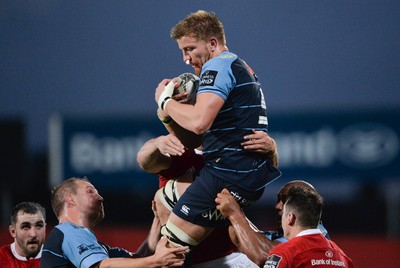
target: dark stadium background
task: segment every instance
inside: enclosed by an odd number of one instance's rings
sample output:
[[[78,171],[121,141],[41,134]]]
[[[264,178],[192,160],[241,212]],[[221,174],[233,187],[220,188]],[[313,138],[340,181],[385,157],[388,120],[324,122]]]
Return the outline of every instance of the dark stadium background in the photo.
[[[224,24],[229,48],[249,63],[259,76],[267,101],[271,131],[313,131],[313,125],[316,121],[322,127],[340,128],[343,121],[371,118],[391,127],[394,131],[390,137],[390,161],[387,165],[378,165],[381,158],[370,163],[371,168],[358,172],[357,166],[345,167],[337,162],[327,169],[314,169],[305,165],[284,169],[285,157],[285,136],[275,133],[278,140],[278,149],[282,150],[283,176],[268,187],[261,203],[248,211],[249,217],[262,229],[274,228],[275,218],[273,206],[275,194],[284,183],[295,178],[310,180],[326,198],[323,220],[332,237],[354,260],[356,267],[400,267],[400,202],[399,197],[400,120],[400,25],[399,21],[400,1],[316,1],[185,1],[51,1],[47,0],[25,1],[1,0],[0,5],[0,165],[1,192],[0,203],[0,245],[11,242],[7,229],[9,222],[8,212],[15,203],[27,200],[37,201],[48,207],[48,230],[57,223],[50,207],[49,194],[51,186],[50,163],[54,162],[49,153],[51,143],[48,130],[52,118],[71,118],[84,126],[105,118],[122,122],[126,119],[141,123],[133,127],[135,132],[141,126],[163,130],[155,117],[154,90],[160,79],[192,70],[182,62],[181,53],[169,35],[170,28],[189,13],[201,9],[215,11]],[[151,221],[150,201],[156,186],[156,178],[141,173],[144,179],[130,191],[118,184],[112,190],[100,182],[98,187],[105,199],[106,218],[97,231],[99,236],[115,246],[122,245],[133,251],[145,236]],[[123,131],[133,126],[117,125]],[[337,152],[338,157],[347,157]]]

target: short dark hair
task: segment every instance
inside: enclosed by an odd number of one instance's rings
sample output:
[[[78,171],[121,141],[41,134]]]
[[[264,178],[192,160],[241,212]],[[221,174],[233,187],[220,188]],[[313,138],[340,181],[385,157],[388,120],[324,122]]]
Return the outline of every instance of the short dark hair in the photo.
[[[46,221],[46,211],[44,207],[38,203],[34,202],[21,202],[14,207],[11,212],[11,224],[15,226],[18,220],[18,213],[21,212],[33,215],[36,214],[41,213],[45,221]]]
[[[285,205],[288,210],[293,210],[297,217],[298,223],[301,226],[309,228],[317,228],[320,221],[321,216],[324,203],[322,196],[315,191],[308,189],[303,189],[305,188],[295,186],[288,191],[286,200]]]
[[[197,12],[189,14],[186,18],[182,20],[172,28],[170,34],[171,38],[176,40],[181,38],[184,36],[191,36],[199,40],[207,41],[207,38],[214,37],[220,42],[224,45],[226,45],[226,40],[223,23],[218,19],[215,13],[202,10],[197,11]]]

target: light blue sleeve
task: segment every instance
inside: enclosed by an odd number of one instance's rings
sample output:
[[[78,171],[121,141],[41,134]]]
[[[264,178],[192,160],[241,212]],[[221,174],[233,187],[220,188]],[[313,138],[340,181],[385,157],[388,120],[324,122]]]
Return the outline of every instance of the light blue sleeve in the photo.
[[[215,94],[219,96],[226,101],[230,92],[235,86],[235,78],[232,72],[231,66],[232,62],[238,57],[235,55],[230,53],[224,54],[210,60],[205,63],[203,67],[202,72],[200,76],[200,84],[197,95],[206,92],[210,92]]]
[[[106,252],[103,248],[98,242],[96,237],[93,232],[89,229],[84,227],[77,226],[69,223],[65,223],[57,227],[64,233],[64,238],[62,246],[62,249],[66,258],[73,263],[76,267],[81,268],[88,268],[97,263],[105,259],[108,259],[109,257]]]
[[[280,237],[274,240],[275,241],[282,243],[289,241],[288,240],[288,239],[282,236],[283,237]]]

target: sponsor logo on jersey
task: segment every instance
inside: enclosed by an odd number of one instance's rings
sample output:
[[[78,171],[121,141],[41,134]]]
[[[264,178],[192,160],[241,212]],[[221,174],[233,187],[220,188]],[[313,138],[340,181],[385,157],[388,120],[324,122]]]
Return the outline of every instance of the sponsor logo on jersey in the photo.
[[[89,250],[94,250],[101,249],[101,247],[93,244],[89,245],[82,244],[78,246],[78,252],[80,255],[85,252]]]
[[[330,258],[334,257],[333,256],[333,252],[328,250],[328,251],[325,252],[325,255]]]
[[[210,221],[214,221],[212,220],[218,221],[225,220],[225,218],[221,212],[219,210],[215,209],[214,210],[210,210],[202,213],[202,217],[208,219]]]
[[[272,255],[270,255],[270,256],[265,263],[264,268],[276,268],[278,267],[280,262],[282,258],[283,257],[274,254]]]
[[[345,267],[345,263],[342,261],[331,259],[312,259],[311,261],[311,265],[314,266],[319,266],[324,265],[341,267]]]
[[[202,75],[200,79],[200,86],[213,86],[215,82],[216,77],[218,73],[218,71],[213,71],[209,70],[211,71],[205,71]]]
[[[252,205],[256,202],[254,200],[250,200],[242,196],[240,193],[231,191],[230,193],[241,206],[246,206],[244,207]]]

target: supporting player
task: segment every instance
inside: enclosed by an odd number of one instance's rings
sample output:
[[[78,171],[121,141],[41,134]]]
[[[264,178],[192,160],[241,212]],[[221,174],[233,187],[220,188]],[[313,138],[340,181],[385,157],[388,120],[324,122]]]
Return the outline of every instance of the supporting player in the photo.
[[[155,195],[157,215],[160,219],[161,225],[166,223],[171,211],[179,199],[182,194],[191,183],[195,174],[205,165],[199,150],[185,149],[183,145],[178,138],[171,134],[157,137],[146,142],[139,151],[137,156],[137,160],[140,166],[148,172],[158,174],[161,187]],[[217,229],[198,246],[194,249],[186,259],[185,265],[197,265],[194,267],[207,267],[210,265],[233,267],[235,263],[241,263],[242,267],[246,267],[254,265],[247,257],[237,251],[237,250],[230,240],[227,227]],[[243,138],[242,146],[247,150],[262,153],[272,158],[277,165],[278,161],[276,143],[264,132],[258,130],[253,133]]]

